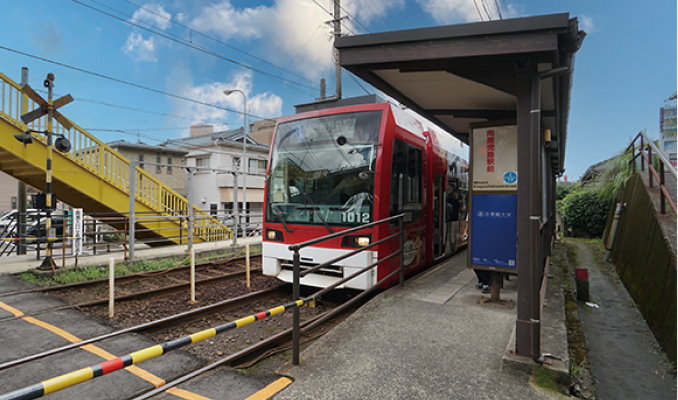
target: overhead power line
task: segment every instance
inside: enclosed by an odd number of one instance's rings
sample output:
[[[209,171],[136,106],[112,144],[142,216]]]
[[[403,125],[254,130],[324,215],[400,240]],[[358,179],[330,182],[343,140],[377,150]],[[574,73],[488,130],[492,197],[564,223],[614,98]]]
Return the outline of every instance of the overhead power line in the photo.
[[[0,45],[0,49],[4,50],[35,59],[87,74],[101,78],[140,89],[194,103],[238,114],[243,115],[245,111],[240,111],[231,109],[214,104],[208,103],[198,100],[152,88],[119,79],[73,66],[48,59],[23,52]],[[262,117],[247,113],[248,116],[257,119],[273,120],[270,118]]]
[[[176,20],[164,16],[128,0],[121,0],[125,2],[166,20],[184,28],[201,36],[222,45],[232,49],[256,60],[294,76],[304,80],[312,84],[317,85],[317,83],[302,76],[289,71],[285,68],[279,66],[259,57],[238,48],[209,35],[176,21]]]
[[[287,85],[291,83],[300,86],[310,89],[315,90],[318,88],[297,82],[280,78],[274,75],[259,69],[247,65],[219,54],[208,49],[183,40],[175,38],[167,34],[158,32],[144,26],[129,21],[87,4],[85,4],[78,0],[70,0],[73,2],[120,21],[136,27],[174,42],[199,51],[212,56],[237,65],[263,75]]]

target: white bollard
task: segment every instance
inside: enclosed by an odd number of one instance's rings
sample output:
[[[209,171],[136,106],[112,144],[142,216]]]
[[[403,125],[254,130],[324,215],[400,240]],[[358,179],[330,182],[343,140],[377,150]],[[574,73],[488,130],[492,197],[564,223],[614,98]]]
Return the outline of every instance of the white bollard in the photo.
[[[245,244],[246,254],[246,287],[250,289],[250,261],[249,244]]]
[[[115,259],[110,257],[109,262],[109,319],[114,318],[114,294],[115,292],[114,287],[115,265]]]
[[[194,303],[196,302],[195,295],[195,251],[193,247],[192,246],[190,253],[190,270],[191,278],[190,276],[191,296],[191,302]]]

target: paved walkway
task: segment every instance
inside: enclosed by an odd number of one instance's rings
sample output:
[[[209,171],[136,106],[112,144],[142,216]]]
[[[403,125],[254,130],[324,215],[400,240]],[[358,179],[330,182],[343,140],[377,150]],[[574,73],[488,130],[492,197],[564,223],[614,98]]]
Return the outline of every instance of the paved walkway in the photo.
[[[476,282],[474,271],[466,269],[466,251],[408,283],[402,288],[396,287],[380,294],[342,323],[302,352],[299,366],[284,366],[279,372],[292,377],[295,381],[276,396],[274,400],[333,399],[539,399],[563,398],[558,394],[540,389],[531,384],[529,374],[523,374],[503,359],[515,330],[516,309],[497,308],[479,305],[477,300],[490,295],[482,295],[474,286]],[[547,305],[544,309],[542,351],[567,359],[567,352],[562,285],[558,279],[550,279]],[[516,282],[514,278],[505,282],[502,299],[516,301]]]
[[[590,299],[593,307],[579,301],[580,317],[586,337],[586,342],[595,382],[597,397],[601,400],[633,400],[637,399],[670,400],[676,399],[676,378],[670,373],[668,364],[656,340],[623,284],[615,272],[612,264],[604,262],[602,255],[592,244],[574,244],[577,249],[577,258],[579,266],[588,267]]]

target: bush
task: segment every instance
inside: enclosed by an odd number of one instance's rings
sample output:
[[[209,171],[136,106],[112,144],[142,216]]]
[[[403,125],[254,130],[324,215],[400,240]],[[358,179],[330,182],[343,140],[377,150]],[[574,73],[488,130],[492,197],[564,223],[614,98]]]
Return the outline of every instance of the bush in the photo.
[[[556,189],[556,200],[562,200],[576,188],[575,186],[571,185],[565,185],[558,183]]]
[[[566,196],[560,203],[558,207],[562,214],[564,222],[569,230],[570,228],[573,236],[582,237],[601,237],[606,225],[607,216],[610,204],[610,200],[601,198],[597,190],[581,188],[578,188]]]

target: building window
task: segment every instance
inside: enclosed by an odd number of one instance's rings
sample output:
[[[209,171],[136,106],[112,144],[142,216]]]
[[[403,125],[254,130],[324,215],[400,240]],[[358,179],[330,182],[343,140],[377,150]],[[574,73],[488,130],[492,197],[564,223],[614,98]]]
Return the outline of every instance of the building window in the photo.
[[[138,159],[139,163],[139,167],[142,169],[144,169],[144,165],[143,163],[144,159],[144,155],[143,154],[139,154]]]
[[[210,158],[208,157],[199,157],[197,158],[196,159],[196,167],[209,167],[210,165]]]
[[[250,159],[249,162],[250,171],[256,173],[265,173],[266,169],[267,161],[265,160]]]
[[[172,159],[173,158],[169,157],[167,159],[167,164],[168,164],[166,168],[167,174],[172,174]]]
[[[161,173],[161,157],[159,154],[156,158],[156,173],[159,174]]]
[[[217,209],[218,205],[215,203],[211,203],[210,206],[210,215],[215,216],[217,216],[218,208]]]

